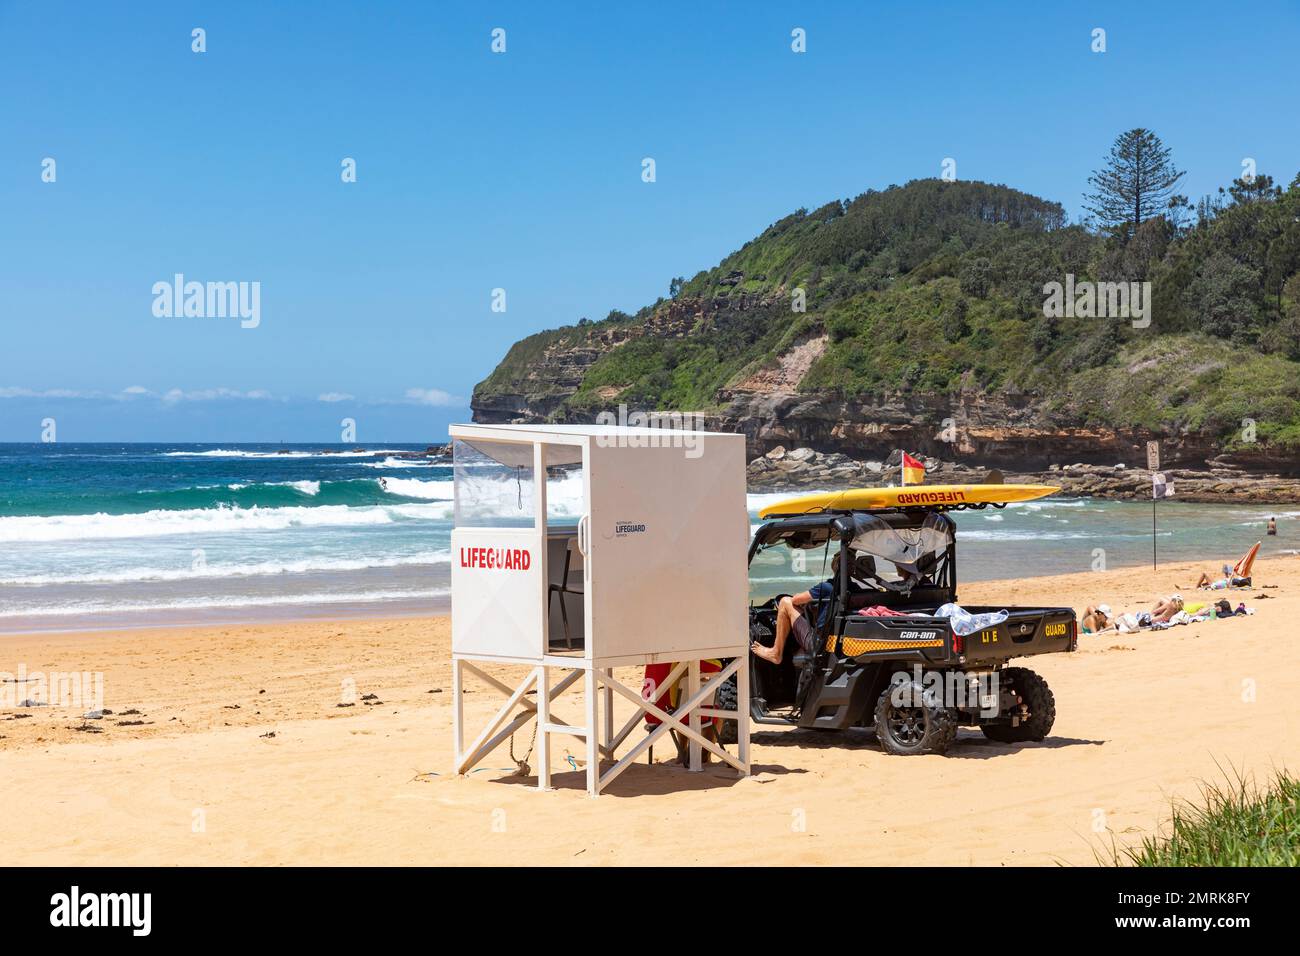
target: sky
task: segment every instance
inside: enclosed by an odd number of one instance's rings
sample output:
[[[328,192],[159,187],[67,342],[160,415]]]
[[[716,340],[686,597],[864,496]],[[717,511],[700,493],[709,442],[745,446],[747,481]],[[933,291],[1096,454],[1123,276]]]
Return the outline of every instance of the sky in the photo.
[[[669,281],[710,267],[790,211],[941,173],[944,159],[955,160],[957,178],[1000,182],[1063,203],[1073,217],[1114,136],[1133,126],[1151,127],[1171,149],[1193,200],[1240,176],[1244,159],[1286,184],[1300,169],[1296,58],[1300,45],[1300,4],[1100,3],[788,3],[514,4],[406,2],[0,2],[0,441],[39,441],[52,419],[59,441],[339,442],[348,419],[359,443],[445,441],[447,423],[468,420],[471,391],[519,337],[618,309],[631,312],[667,293]],[[156,290],[179,274],[189,283],[242,283],[258,293],[256,318],[170,313]],[[655,181],[642,181],[644,159],[654,159]],[[794,29],[804,31],[806,52],[792,50]],[[346,159],[355,161],[355,182],[343,181]],[[493,52],[496,29],[504,30],[505,52]],[[504,290],[505,311],[494,311],[494,290]]]

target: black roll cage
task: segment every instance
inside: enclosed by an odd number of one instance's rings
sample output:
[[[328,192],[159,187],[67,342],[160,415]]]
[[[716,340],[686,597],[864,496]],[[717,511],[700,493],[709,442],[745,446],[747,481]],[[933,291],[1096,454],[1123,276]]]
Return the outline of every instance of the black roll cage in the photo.
[[[756,530],[747,555],[750,563],[761,548],[787,536],[779,532],[806,532],[814,545],[822,543],[821,530],[825,530],[825,543],[838,537],[840,558],[839,578],[834,589],[831,608],[819,633],[815,651],[815,663],[820,665],[826,655],[825,640],[838,615],[848,607],[843,597],[849,593],[852,565],[847,553],[855,532],[853,514],[868,514],[883,521],[894,529],[914,530],[919,528],[928,515],[938,514],[949,532],[949,543],[935,567],[938,575],[932,579],[932,586],[953,592],[955,601],[956,577],[956,525],[946,512],[963,508],[940,507],[829,511],[809,515],[775,516]]]

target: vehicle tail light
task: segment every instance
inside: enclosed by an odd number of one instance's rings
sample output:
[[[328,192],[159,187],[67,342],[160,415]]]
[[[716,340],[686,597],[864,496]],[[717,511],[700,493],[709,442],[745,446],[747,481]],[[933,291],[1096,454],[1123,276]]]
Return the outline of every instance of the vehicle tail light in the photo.
[[[964,636],[957,634],[953,631],[952,644],[953,653],[960,654],[964,653]]]

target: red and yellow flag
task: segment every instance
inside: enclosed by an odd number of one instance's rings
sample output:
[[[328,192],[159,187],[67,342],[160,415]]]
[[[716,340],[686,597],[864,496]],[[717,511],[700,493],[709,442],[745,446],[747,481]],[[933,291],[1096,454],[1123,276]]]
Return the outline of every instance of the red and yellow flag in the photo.
[[[904,452],[902,456],[902,485],[923,484],[925,475],[925,466],[921,461]]]

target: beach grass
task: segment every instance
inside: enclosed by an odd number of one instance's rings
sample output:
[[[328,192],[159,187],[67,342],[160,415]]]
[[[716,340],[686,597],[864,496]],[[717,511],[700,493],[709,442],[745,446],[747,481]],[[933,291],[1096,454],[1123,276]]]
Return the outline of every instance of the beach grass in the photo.
[[[1223,784],[1204,784],[1198,801],[1180,801],[1173,804],[1171,824],[1155,835],[1145,837],[1139,845],[1124,849],[1112,847],[1105,863],[1117,866],[1163,867],[1250,866],[1300,866],[1300,779],[1280,770],[1264,788],[1257,785],[1251,777],[1235,774],[1226,777]]]

